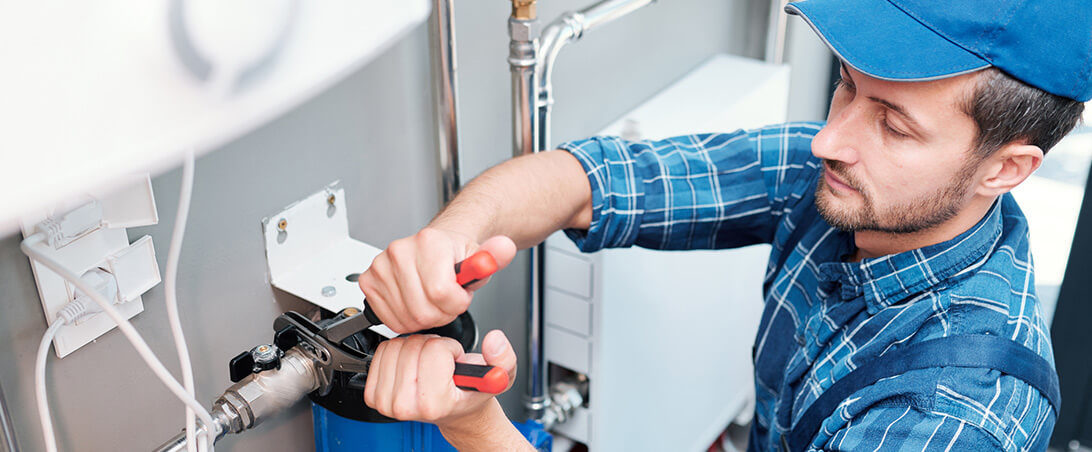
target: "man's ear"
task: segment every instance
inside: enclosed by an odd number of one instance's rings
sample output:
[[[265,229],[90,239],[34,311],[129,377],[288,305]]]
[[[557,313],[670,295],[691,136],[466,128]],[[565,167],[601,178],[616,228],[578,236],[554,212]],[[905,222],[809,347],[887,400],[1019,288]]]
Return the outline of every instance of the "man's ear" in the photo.
[[[1014,142],[1006,145],[985,160],[981,167],[985,170],[977,191],[980,195],[992,197],[1006,193],[1021,183],[1035,171],[1040,165],[1044,156],[1043,152],[1038,146]]]

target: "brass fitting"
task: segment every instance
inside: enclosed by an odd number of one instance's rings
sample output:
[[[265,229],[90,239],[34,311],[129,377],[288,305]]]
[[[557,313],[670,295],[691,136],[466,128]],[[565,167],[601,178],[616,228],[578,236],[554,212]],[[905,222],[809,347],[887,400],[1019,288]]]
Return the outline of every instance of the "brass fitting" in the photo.
[[[536,17],[536,0],[512,0],[512,17],[519,20],[534,20]]]

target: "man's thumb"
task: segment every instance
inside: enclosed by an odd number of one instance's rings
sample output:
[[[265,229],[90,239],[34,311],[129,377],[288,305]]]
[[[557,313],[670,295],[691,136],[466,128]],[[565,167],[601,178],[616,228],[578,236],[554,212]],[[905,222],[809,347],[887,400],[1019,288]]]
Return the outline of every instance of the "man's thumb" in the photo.
[[[516,244],[507,236],[498,235],[485,240],[480,246],[479,250],[486,250],[492,255],[498,265],[498,269],[502,269],[511,263],[515,256],[517,251]]]
[[[482,344],[482,354],[484,359],[487,364],[506,370],[509,376],[509,388],[514,380],[517,366],[517,357],[509,341],[503,332],[499,330],[491,330],[484,338]]]

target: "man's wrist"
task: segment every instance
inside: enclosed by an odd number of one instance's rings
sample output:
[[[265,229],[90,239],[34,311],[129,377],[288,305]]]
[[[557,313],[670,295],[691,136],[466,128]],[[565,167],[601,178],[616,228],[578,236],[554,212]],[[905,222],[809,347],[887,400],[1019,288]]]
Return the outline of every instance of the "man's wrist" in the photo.
[[[489,237],[486,232],[481,231],[484,228],[476,227],[467,223],[447,221],[440,221],[437,219],[430,223],[427,228],[440,231],[450,234],[463,237],[470,241],[480,244],[484,240]]]
[[[455,419],[447,420],[437,424],[445,439],[459,450],[466,451],[525,450],[531,447],[508,419],[498,401],[494,398],[488,401],[482,409]]]
[[[492,425],[497,423],[498,417],[504,418],[503,411],[497,400],[494,398],[485,403],[480,410],[475,411],[461,415],[455,418],[445,419],[436,423],[444,433],[446,437],[449,432],[454,435],[463,436],[467,436],[478,435]]]
[[[486,209],[467,206],[467,202],[457,199],[442,211],[429,223],[428,227],[445,231],[465,236],[478,243],[492,236],[491,218],[482,218],[482,212]]]

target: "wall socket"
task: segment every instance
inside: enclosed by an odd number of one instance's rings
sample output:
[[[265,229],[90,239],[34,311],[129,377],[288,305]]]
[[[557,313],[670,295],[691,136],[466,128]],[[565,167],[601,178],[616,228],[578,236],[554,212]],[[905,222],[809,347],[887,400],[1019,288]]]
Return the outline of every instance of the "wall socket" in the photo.
[[[155,224],[158,220],[149,176],[145,174],[135,177],[120,189],[107,193],[92,193],[74,203],[80,205],[93,202],[101,204],[102,219],[98,228],[73,240],[59,243],[57,247],[42,244],[42,252],[56,260],[77,275],[82,275],[91,269],[100,268],[115,276],[118,284],[118,293],[114,301],[117,309],[127,319],[143,311],[142,294],[159,283],[161,278],[151,237],[146,235],[130,244],[125,228]],[[101,312],[60,329],[54,341],[54,348],[58,356],[63,357],[98,338],[116,326],[112,319]],[[75,298],[75,287],[42,264],[31,260],[34,274],[47,323],[52,323],[63,306]],[[52,212],[44,211],[32,216],[24,217],[22,221],[24,237],[35,233],[35,226],[49,216],[62,217],[69,209],[60,208]]]

